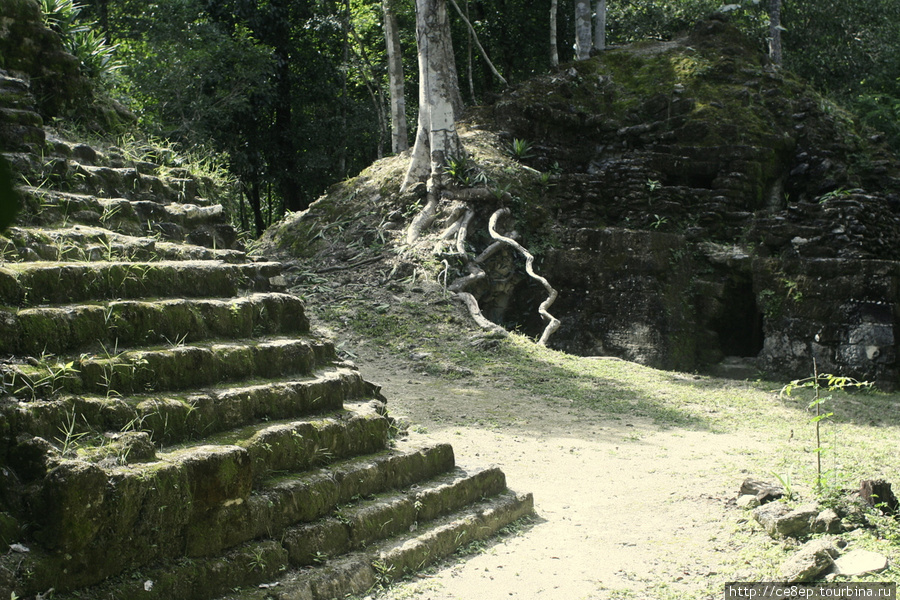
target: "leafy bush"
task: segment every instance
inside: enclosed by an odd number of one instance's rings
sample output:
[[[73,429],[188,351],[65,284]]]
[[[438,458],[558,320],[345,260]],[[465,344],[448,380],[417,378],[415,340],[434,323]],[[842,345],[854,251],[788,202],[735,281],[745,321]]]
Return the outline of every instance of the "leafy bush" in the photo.
[[[80,60],[82,72],[87,76],[96,79],[106,77],[123,66],[115,57],[116,46],[108,44],[103,35],[97,32],[95,22],[84,22],[79,18],[83,7],[72,0],[41,0],[45,25],[59,34],[66,49]]]

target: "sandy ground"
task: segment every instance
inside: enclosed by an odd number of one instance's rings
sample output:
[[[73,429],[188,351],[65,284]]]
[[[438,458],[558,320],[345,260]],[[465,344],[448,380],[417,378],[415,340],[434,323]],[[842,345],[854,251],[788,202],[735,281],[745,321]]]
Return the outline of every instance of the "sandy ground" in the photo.
[[[409,365],[361,348],[358,363],[366,379],[382,385],[392,415],[409,421],[411,439],[428,439],[452,443],[460,467],[498,465],[505,471],[510,488],[534,494],[537,517],[531,525],[469,557],[446,562],[439,568],[378,594],[380,599],[478,600],[525,599],[560,600],[637,598],[649,600],[675,598],[722,598],[723,581],[753,577],[743,572],[730,533],[743,515],[734,505],[737,488],[748,473],[748,456],[766,450],[765,442],[727,434],[675,429],[661,430],[650,422],[634,419],[610,421],[497,386],[488,381],[452,382],[409,371]]]

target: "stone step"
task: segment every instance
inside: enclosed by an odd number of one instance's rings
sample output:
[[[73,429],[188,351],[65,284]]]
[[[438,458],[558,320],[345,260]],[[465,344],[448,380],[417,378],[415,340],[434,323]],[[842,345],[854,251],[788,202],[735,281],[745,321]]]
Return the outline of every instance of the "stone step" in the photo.
[[[149,200],[135,200],[119,197],[105,198],[83,193],[65,192],[30,186],[19,186],[19,190],[24,200],[22,213],[17,220],[17,224],[59,228],[66,228],[74,224],[103,228],[133,236],[160,236],[169,240],[184,241],[198,245],[237,249],[239,245],[236,234],[229,223],[222,206],[218,204],[206,206],[189,203],[165,203]]]
[[[37,128],[43,128],[43,120],[41,116],[29,108],[17,108],[6,106],[0,106],[0,121],[5,125],[13,125]]]
[[[73,359],[50,357],[43,360],[34,359],[24,364],[8,364],[0,366],[0,371],[11,395],[23,401],[48,400],[61,393],[101,394],[106,397],[189,389],[255,378],[272,378],[311,374],[318,368],[338,361],[332,343],[317,340],[288,338],[265,338],[257,340],[225,341],[119,351],[118,347],[106,348],[97,354],[85,354]]]
[[[102,197],[122,197],[133,201],[148,200],[160,203],[189,203],[204,206],[215,204],[214,199],[221,191],[210,178],[194,176],[188,169],[167,166],[143,159],[126,157],[123,150],[113,147],[100,151],[86,144],[68,141],[35,125],[29,125],[40,137],[42,151],[39,156],[25,145],[16,149],[26,151],[6,155],[14,170],[27,183],[26,188],[32,185],[40,189]],[[16,119],[33,121],[34,117],[23,116]]]
[[[26,307],[47,304],[66,304],[117,299],[131,299],[169,297],[224,297],[240,295],[244,290],[267,291],[275,287],[271,280],[280,281],[281,263],[263,262],[243,264],[229,264],[218,261],[180,261],[67,263],[25,262],[0,264],[0,305]]]
[[[30,91],[30,86],[27,81],[11,76],[4,71],[0,70],[0,147],[7,151],[27,151],[36,149],[43,146],[45,138],[43,127],[43,120],[35,110],[35,100]]]
[[[515,521],[533,513],[531,496],[519,496],[504,489],[495,489],[475,503],[461,502],[450,514],[433,520],[421,518],[415,533],[405,535],[400,542],[371,540],[368,547],[331,557],[321,552],[313,557],[315,566],[307,566],[305,557],[298,560],[291,552],[289,539],[252,541],[236,547],[222,557],[193,559],[188,562],[176,562],[126,575],[90,590],[92,597],[205,600],[226,594],[223,598],[238,600],[281,598],[327,600],[363,593],[392,575],[390,566],[400,566],[418,559],[426,565],[449,555],[465,544],[486,538]],[[452,491],[445,489],[440,495],[451,496],[457,493],[471,495],[465,488],[477,489],[485,472],[470,474],[456,473],[459,482]],[[352,525],[330,517],[333,524],[325,534],[327,543],[347,538]],[[420,492],[410,490],[407,495],[410,499],[444,485],[440,480],[423,485]],[[76,596],[59,595],[60,600],[67,600]]]
[[[244,524],[226,524],[227,530],[212,532],[204,529],[221,514],[238,515],[233,508],[257,502],[251,498],[251,491],[274,472],[299,473],[322,468],[339,461],[383,451],[386,447],[389,422],[372,403],[357,403],[315,418],[257,424],[194,442],[167,447],[159,451],[132,444],[124,455],[113,455],[120,447],[79,448],[77,460],[51,455],[47,463],[49,472],[32,499],[32,510],[41,516],[42,527],[34,533],[45,547],[63,552],[79,552],[90,546],[114,543],[109,538],[121,537],[152,544],[169,535],[181,540],[189,556],[219,551],[244,540],[229,541],[252,528],[259,528],[258,514],[244,515]],[[142,531],[133,519],[138,518],[142,502],[152,495],[163,493],[168,499],[186,501],[186,505],[171,509],[182,512],[179,531]],[[97,495],[83,505],[85,494]],[[161,489],[171,485],[171,491]]]
[[[307,415],[342,409],[344,403],[380,398],[378,387],[364,380],[356,369],[347,365],[338,364],[306,377],[233,386],[223,385],[182,395],[164,394],[143,394],[124,397],[80,394],[47,401],[8,401],[0,406],[0,418],[5,419],[8,435],[13,441],[21,435],[41,437],[61,448],[67,432],[79,442],[73,445],[90,445],[101,439],[110,449],[127,446],[132,440],[119,434],[134,432],[146,432],[153,444],[172,445],[248,426],[258,422],[300,418]]]
[[[158,169],[151,163],[132,161],[132,165],[117,167],[99,165],[99,166],[70,162],[67,176],[72,183],[71,190],[106,197],[122,197],[131,200],[151,200],[157,202],[193,202],[198,196],[198,186],[196,180],[185,178],[171,178],[161,177],[150,172]]]
[[[57,593],[97,584],[106,578],[160,561],[174,561],[159,572],[177,573],[179,566],[215,564],[214,556],[253,540],[279,539],[290,526],[327,517],[340,507],[362,498],[419,484],[454,468],[452,448],[448,445],[412,447],[405,444],[403,449],[381,451],[365,456],[341,460],[305,473],[279,478],[253,494],[249,452],[239,447],[197,447],[191,453],[169,456],[166,465],[148,464],[105,471],[95,464],[67,460],[52,471],[47,480],[57,502],[39,507],[45,512],[42,520],[45,552],[32,552],[27,558],[38,589],[56,588]],[[166,598],[182,598],[178,594]]]
[[[187,542],[187,554],[193,556],[207,556],[215,554],[218,550],[263,537],[282,537],[288,529],[299,524],[310,523],[329,516],[342,507],[366,497],[408,487],[452,470],[455,465],[452,446],[442,444],[399,452],[390,450],[375,455],[333,464],[326,468],[303,474],[289,474],[271,478],[243,503],[220,504],[216,509],[208,512]],[[397,445],[401,450],[409,447],[409,443],[402,443]]]
[[[109,198],[119,197],[134,201],[148,200],[160,203],[182,203],[205,204],[210,202],[206,195],[219,193],[211,181],[194,178],[190,173],[182,169],[172,170],[154,163],[137,159],[128,159],[116,154],[104,154],[85,144],[72,144],[51,134],[46,136],[45,146],[49,147],[49,155],[26,163],[27,168],[17,170],[25,180],[44,189],[51,188],[66,192]],[[31,127],[43,132],[39,115],[26,110],[0,107],[0,115],[6,115],[5,123]]]
[[[427,485],[414,485],[410,489],[377,496],[340,509],[330,517],[286,529],[281,542],[288,551],[292,567],[314,566],[325,557],[336,557],[351,551],[361,550],[376,542],[418,530],[421,525],[457,511],[484,498],[497,495],[506,490],[505,475],[498,467],[468,472],[458,469],[429,481]]]
[[[367,549],[341,556],[318,567],[293,569],[285,574],[277,562],[275,568],[252,581],[253,588],[227,591],[218,600],[329,600],[365,594],[378,584],[384,584],[425,567],[452,554],[468,544],[489,538],[508,525],[533,513],[533,499],[530,494],[522,496],[508,490],[495,497],[481,501],[464,510],[441,519],[396,541],[392,539]],[[196,596],[183,596],[189,600],[205,599],[198,587]],[[273,560],[278,548],[271,548]]]
[[[11,108],[28,109],[33,110],[35,102],[33,95],[31,94],[29,82],[23,79],[12,76],[6,71],[0,70],[0,105]]]
[[[192,244],[163,241],[151,236],[136,236],[114,232],[104,228],[80,225],[64,228],[12,227],[0,236],[0,260],[12,262],[31,261],[140,261],[177,260],[219,260],[231,263],[246,262],[246,253],[241,250],[220,248],[211,248]]]
[[[277,335],[300,335],[309,333],[309,324],[301,300],[295,296],[276,291],[222,299],[195,299],[127,300],[105,301],[88,304],[26,308],[15,311],[0,310],[0,354],[40,356],[48,354],[59,355],[81,352],[99,352],[106,349],[135,347],[139,345],[184,345],[202,341],[229,337],[242,338]]]

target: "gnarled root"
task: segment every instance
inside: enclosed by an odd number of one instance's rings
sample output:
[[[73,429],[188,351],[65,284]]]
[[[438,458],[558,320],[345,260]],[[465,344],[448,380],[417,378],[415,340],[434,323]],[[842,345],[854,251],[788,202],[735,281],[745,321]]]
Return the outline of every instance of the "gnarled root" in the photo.
[[[472,294],[464,291],[456,292],[456,296],[461,299],[468,309],[474,321],[483,329],[505,337],[509,334],[504,328],[492,322],[483,316],[477,301]]]
[[[509,208],[499,209],[491,215],[488,227],[490,235],[495,240],[475,258],[465,249],[469,225],[476,213],[469,202],[496,196],[485,188],[471,188],[450,191],[438,189],[428,190],[426,204],[407,229],[408,252],[414,252],[416,246],[423,251],[424,232],[438,221],[439,197],[454,201],[441,224],[442,232],[431,239],[433,244],[430,248],[432,255],[444,259],[444,286],[446,290],[455,294],[466,306],[474,321],[483,329],[496,334],[509,335],[505,329],[484,316],[474,295],[468,291],[475,284],[488,278],[482,265],[504,246],[510,246],[526,258],[526,271],[529,276],[542,284],[549,296],[540,304],[538,311],[546,324],[538,343],[545,346],[549,338],[560,326],[560,322],[547,311],[557,297],[557,292],[544,277],[537,275],[533,268],[534,256],[515,240],[516,232],[510,232],[508,236],[500,235],[495,228],[499,219],[510,214]],[[447,276],[449,269],[448,259],[459,260],[468,272],[447,284]],[[510,195],[505,191],[503,197]]]
[[[547,324],[537,344],[545,346],[549,337],[560,327],[560,321],[551,315],[548,310],[555,300],[558,294],[545,278],[536,274],[533,269],[534,256],[512,238],[501,235],[496,230],[497,221],[502,217],[510,214],[510,210],[505,207],[494,212],[489,221],[489,234],[496,240],[512,247],[526,258],[526,271],[528,275],[542,284],[548,293],[548,297],[540,304],[538,312]]]

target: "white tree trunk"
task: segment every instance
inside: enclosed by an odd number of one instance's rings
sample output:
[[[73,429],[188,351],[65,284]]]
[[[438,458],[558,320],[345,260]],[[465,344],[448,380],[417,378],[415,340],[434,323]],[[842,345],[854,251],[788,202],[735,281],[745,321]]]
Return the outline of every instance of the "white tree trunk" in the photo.
[[[404,77],[398,25],[396,15],[393,9],[393,0],[382,0],[385,23],[385,33],[389,80],[390,101],[391,105],[392,152],[396,154],[407,150],[409,146],[405,104]]]
[[[575,38],[576,60],[587,60],[590,56],[590,50],[592,46],[591,25],[591,9],[590,0],[575,0]]]
[[[419,181],[428,181],[428,191],[432,193],[442,186],[443,167],[447,158],[460,156],[463,151],[454,125],[462,108],[445,0],[416,0],[416,10],[419,77],[419,111],[417,133],[411,162],[401,189],[403,191]]]
[[[594,38],[593,45],[596,50],[601,51],[605,49],[606,45],[606,37],[605,33],[606,29],[607,5],[606,0],[596,0],[595,5],[595,9]]]
[[[782,48],[781,33],[782,29],[781,22],[781,0],[770,0],[769,5],[770,28],[769,51],[769,55],[772,62],[777,65],[781,65],[783,57],[782,54]]]
[[[559,61],[557,39],[557,26],[558,0],[551,0],[550,15],[550,56],[551,66],[556,67],[559,65]]]

